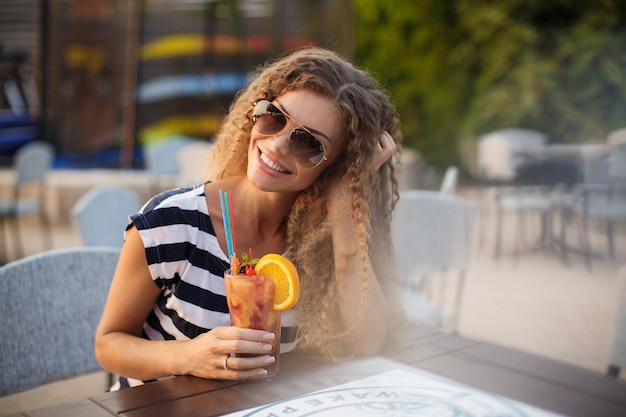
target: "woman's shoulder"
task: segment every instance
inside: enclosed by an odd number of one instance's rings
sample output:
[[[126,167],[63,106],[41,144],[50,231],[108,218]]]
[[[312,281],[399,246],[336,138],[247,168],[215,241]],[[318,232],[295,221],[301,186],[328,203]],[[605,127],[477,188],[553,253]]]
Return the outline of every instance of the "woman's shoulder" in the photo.
[[[177,188],[165,191],[153,197],[142,207],[141,212],[145,214],[152,211],[164,208],[169,208],[176,207],[182,209],[196,208],[201,210],[203,205],[206,206],[205,201],[204,184],[200,184],[202,185]]]
[[[131,216],[131,220],[139,230],[157,227],[171,226],[185,224],[205,229],[202,225],[210,224],[210,219],[204,193],[204,187],[202,185],[193,187],[178,188],[164,192],[150,199],[138,213]]]

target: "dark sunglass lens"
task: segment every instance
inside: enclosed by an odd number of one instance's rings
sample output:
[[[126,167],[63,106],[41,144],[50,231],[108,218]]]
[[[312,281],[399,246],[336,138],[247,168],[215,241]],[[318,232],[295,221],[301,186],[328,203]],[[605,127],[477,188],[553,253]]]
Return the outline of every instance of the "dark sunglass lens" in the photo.
[[[297,128],[292,131],[290,138],[290,150],[293,155],[298,158],[298,160],[306,164],[316,165],[321,161],[324,155],[324,148],[321,142],[314,136],[311,133],[299,128]]]
[[[280,132],[287,125],[286,116],[276,107],[267,100],[260,100],[255,106],[253,112],[253,120],[255,128],[257,131],[263,134],[274,134]]]

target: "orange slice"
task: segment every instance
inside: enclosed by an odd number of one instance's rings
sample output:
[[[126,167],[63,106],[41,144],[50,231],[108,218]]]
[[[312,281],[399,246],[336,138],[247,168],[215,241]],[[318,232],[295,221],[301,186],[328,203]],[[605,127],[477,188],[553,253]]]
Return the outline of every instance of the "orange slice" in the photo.
[[[266,276],[273,278],[275,282],[275,287],[274,310],[279,311],[284,311],[294,307],[299,298],[300,290],[300,282],[298,273],[293,263],[283,256],[276,254],[267,254],[259,259],[254,269],[255,274]]]

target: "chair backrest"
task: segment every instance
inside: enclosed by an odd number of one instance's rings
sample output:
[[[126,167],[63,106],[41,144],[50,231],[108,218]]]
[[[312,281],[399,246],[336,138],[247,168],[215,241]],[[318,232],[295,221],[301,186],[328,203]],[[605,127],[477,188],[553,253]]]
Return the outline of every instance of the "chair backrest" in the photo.
[[[626,265],[620,269],[618,276],[618,302],[613,331],[612,346],[609,361],[609,374],[611,371],[613,367],[618,375],[621,368],[626,368]]]
[[[458,270],[466,268],[469,264],[473,246],[474,228],[476,213],[476,204],[462,198],[433,191],[419,190],[407,190],[401,192],[399,201],[392,219],[392,234],[400,273],[426,273],[439,270]]]
[[[17,152],[15,158],[14,167],[16,174],[16,185],[19,186],[36,181],[41,181],[52,166],[54,155],[54,149],[50,144],[40,141],[34,141],[22,146]]]
[[[607,136],[607,143],[610,145],[623,142],[626,142],[626,128],[621,128],[611,131]]]
[[[47,383],[101,370],[94,354],[94,335],[103,310],[120,251],[113,248],[73,248],[46,251],[15,261],[0,267],[0,314],[3,319],[0,332],[0,396],[16,393]]]
[[[405,190],[400,193],[400,198],[392,219],[392,233],[396,259],[396,265],[402,284],[407,288],[423,288],[429,277],[438,277],[443,287],[448,277],[457,276],[455,309],[449,314],[444,313],[443,297],[436,306],[414,291],[404,291],[405,295],[396,296],[407,318],[413,322],[438,328],[446,325],[448,316],[456,321],[460,312],[461,301],[463,289],[464,273],[469,265],[473,246],[474,225],[476,214],[476,204],[455,196],[434,191],[418,190]]]
[[[178,151],[177,159],[180,175],[179,183],[183,186],[190,186],[198,184],[205,180],[204,176],[207,166],[209,155],[214,144],[210,142],[202,142],[198,141],[197,143],[191,143],[185,146]]]
[[[604,147],[596,148],[592,147],[588,147],[581,150],[583,177],[585,183],[607,184],[609,179],[609,151]]]
[[[611,179],[617,181],[622,181],[626,180],[626,141],[622,141],[620,142],[615,142],[610,144],[609,174]]]
[[[179,166],[177,156],[180,150],[184,147],[196,141],[183,137],[173,137],[164,139],[158,142],[144,146],[144,152],[146,168],[156,176],[171,176],[179,174]]]
[[[121,248],[123,244],[123,233],[128,223],[129,216],[139,211],[141,204],[138,193],[129,187],[119,186],[96,186],[83,195],[72,208],[72,213],[78,226],[84,245],[89,246],[107,246]]]
[[[458,167],[454,166],[449,166],[446,170],[443,177],[439,192],[446,194],[453,194],[456,192],[458,180],[458,175],[459,171]]]
[[[518,168],[524,164],[528,158],[525,153],[531,151],[541,149],[547,142],[549,136],[545,133],[529,129],[519,128],[510,128],[495,131],[484,134],[479,137],[477,145],[477,157],[478,167],[481,177],[486,180],[506,181],[507,182],[511,181],[515,178]]]

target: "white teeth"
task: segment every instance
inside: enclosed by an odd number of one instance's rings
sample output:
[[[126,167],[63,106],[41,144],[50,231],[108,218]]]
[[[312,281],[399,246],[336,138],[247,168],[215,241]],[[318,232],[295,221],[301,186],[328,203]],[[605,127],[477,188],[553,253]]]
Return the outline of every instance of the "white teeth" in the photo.
[[[288,171],[282,168],[271,161],[265,154],[261,153],[261,159],[267,166],[276,171],[282,173],[287,173]]]

